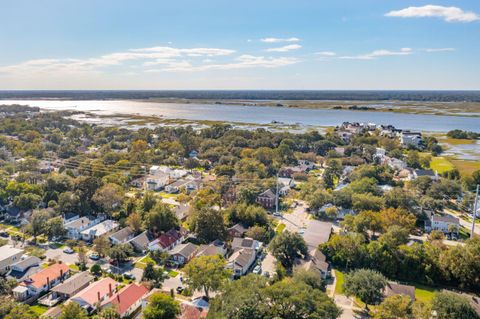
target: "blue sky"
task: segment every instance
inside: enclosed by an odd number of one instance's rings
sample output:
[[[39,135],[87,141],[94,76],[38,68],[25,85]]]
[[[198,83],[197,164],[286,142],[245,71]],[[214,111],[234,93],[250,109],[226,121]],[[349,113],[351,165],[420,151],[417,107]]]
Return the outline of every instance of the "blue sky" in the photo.
[[[0,89],[480,89],[480,0],[426,1],[386,0],[244,0],[240,1],[214,0],[137,1],[115,0],[30,0],[2,0],[0,4],[1,23],[0,40]]]

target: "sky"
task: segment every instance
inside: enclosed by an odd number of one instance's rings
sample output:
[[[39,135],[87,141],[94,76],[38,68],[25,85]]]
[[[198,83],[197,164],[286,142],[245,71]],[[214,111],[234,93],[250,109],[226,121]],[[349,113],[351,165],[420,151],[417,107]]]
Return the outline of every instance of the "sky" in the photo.
[[[0,90],[63,89],[309,89],[326,90],[330,89],[427,90],[480,90],[480,1],[476,0],[248,0],[237,1],[219,0],[137,0],[0,0]]]

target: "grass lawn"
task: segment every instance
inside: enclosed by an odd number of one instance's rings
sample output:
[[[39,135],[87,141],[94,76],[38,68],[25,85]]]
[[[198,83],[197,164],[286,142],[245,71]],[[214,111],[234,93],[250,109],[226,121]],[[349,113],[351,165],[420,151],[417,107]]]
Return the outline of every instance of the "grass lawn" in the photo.
[[[147,263],[151,263],[156,264],[154,260],[147,254],[147,255],[142,258],[135,263],[134,266],[135,267],[140,269],[144,269],[146,267]]]
[[[469,230],[466,228],[462,226],[459,229],[459,237],[460,239],[464,239],[465,240],[470,238],[470,230]]]
[[[40,316],[46,312],[49,308],[46,306],[35,304],[37,305],[30,306],[30,310],[32,310],[36,315]]]
[[[462,175],[467,175],[471,174],[475,171],[480,169],[480,161],[473,161],[454,159],[450,159],[450,162],[459,170]]]
[[[416,285],[415,286],[415,296],[416,300],[423,302],[428,302],[432,300],[434,295],[437,290],[437,289],[419,284],[418,284]]]
[[[436,171],[440,174],[444,172],[452,170],[455,168],[453,164],[450,161],[443,157],[433,157],[431,163],[430,162],[430,167],[435,171]]]
[[[276,231],[277,235],[278,234],[282,233],[286,226],[284,223],[280,223],[277,227],[275,231]]]
[[[335,270],[336,283],[335,286],[335,294],[337,294],[342,295],[343,293],[344,275],[344,273],[336,269]]]
[[[438,141],[442,144],[458,145],[471,144],[477,143],[476,142],[476,140],[466,139],[459,139],[447,138],[443,138]]]
[[[69,269],[75,272],[79,272],[80,270],[78,266],[74,264],[70,264],[69,267]]]
[[[170,277],[174,278],[179,274],[178,272],[173,270],[169,270],[168,273]]]

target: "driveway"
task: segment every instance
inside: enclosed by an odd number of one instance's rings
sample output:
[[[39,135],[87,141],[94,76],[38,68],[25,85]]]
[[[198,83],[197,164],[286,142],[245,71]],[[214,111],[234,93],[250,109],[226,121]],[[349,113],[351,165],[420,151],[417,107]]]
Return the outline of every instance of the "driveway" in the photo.
[[[268,252],[264,259],[263,259],[261,264],[262,272],[262,273],[269,272],[269,273],[271,277],[274,273],[276,269],[276,260],[274,256],[269,252]]]
[[[309,218],[309,215],[306,210],[306,204],[302,202],[298,202],[300,203],[295,207],[291,213],[285,214],[281,217],[276,217],[280,223],[284,223],[286,225],[286,229],[292,232],[299,232],[300,228],[305,228]]]
[[[77,253],[69,254],[64,253],[62,248],[58,248],[54,249],[52,248],[48,248],[45,253],[47,260],[50,259],[61,261],[64,263],[69,264],[74,264],[78,262],[78,255]]]

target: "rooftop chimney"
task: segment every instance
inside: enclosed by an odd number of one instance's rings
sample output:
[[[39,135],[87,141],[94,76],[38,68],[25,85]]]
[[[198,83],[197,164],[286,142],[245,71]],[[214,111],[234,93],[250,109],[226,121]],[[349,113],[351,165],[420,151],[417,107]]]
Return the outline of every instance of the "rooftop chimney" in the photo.
[[[109,287],[109,295],[111,298],[113,294],[112,289],[112,285],[110,282]]]
[[[50,280],[48,276],[47,278],[47,290],[51,289],[50,288]]]
[[[101,300],[100,291],[98,291],[97,294],[98,301],[100,301]]]
[[[60,269],[60,279],[62,283],[63,281],[63,269]]]

